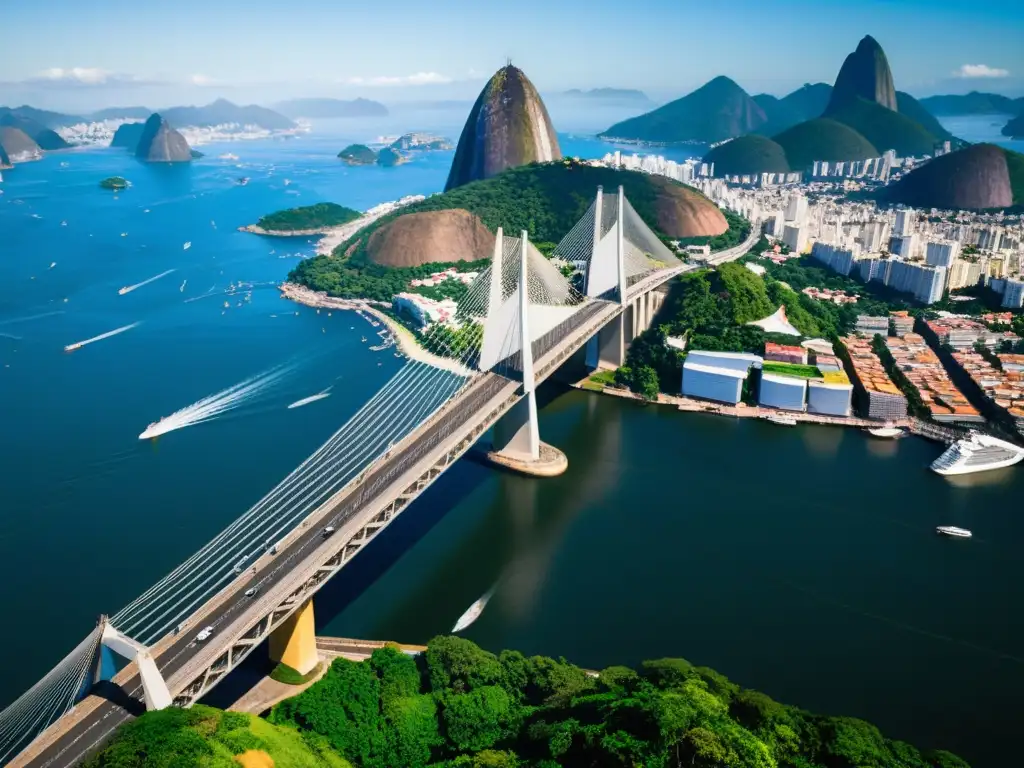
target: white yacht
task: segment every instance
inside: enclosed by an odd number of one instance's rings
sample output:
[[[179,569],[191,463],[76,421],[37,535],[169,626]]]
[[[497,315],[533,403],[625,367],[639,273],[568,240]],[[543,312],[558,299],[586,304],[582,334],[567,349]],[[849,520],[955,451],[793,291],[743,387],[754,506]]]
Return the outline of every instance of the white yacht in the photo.
[[[781,414],[768,414],[763,417],[765,420],[778,425],[789,426],[796,426],[798,422],[792,417]]]
[[[940,534],[953,537],[968,538],[972,537],[972,533],[969,529],[960,528],[956,526],[936,526],[936,532]]]
[[[1024,459],[1024,448],[980,432],[972,431],[968,437],[959,440],[952,445],[937,459],[931,465],[931,469],[942,475],[957,475],[997,469],[1013,465]]]
[[[902,429],[894,426],[890,423],[886,423],[886,425],[882,427],[865,429],[869,434],[874,437],[886,439],[893,439],[902,437],[904,433]]]

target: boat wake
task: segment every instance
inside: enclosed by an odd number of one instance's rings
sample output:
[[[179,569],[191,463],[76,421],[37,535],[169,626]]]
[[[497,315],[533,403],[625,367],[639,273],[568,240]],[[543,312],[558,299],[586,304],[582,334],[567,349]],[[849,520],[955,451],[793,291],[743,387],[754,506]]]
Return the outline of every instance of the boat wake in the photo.
[[[78,349],[82,347],[108,338],[122,333],[137,327],[140,323],[136,322],[134,323],[120,327],[88,339],[73,343],[65,346],[65,351],[70,352]]]
[[[176,271],[176,269],[172,268],[152,277],[133,285],[124,287],[118,290],[119,295],[124,295],[146,285],[162,278]]]
[[[467,610],[456,622],[451,631],[453,634],[465,630],[479,618],[495,591],[497,585],[495,585],[476,601]]]
[[[231,386],[217,393],[210,395],[151,424],[139,436],[140,440],[155,438],[166,433],[210,421],[251,401],[278,381],[291,371],[293,364],[276,367]]]
[[[303,398],[292,403],[287,406],[288,409],[294,409],[326,398],[330,396],[330,391],[331,387],[328,388],[316,394]]]

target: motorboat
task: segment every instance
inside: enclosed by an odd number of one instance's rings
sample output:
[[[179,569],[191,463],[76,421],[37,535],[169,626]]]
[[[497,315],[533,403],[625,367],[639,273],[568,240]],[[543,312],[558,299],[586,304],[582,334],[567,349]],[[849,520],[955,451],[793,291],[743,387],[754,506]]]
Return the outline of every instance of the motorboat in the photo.
[[[884,427],[870,428],[865,430],[873,437],[884,439],[895,439],[903,436],[903,430],[890,424],[886,424]]]
[[[972,533],[970,530],[954,526],[936,526],[936,532],[940,534],[952,537],[964,538],[968,538],[972,537]]]
[[[765,420],[777,425],[790,426],[796,426],[798,422],[794,418],[780,414],[770,414],[763,417]]]

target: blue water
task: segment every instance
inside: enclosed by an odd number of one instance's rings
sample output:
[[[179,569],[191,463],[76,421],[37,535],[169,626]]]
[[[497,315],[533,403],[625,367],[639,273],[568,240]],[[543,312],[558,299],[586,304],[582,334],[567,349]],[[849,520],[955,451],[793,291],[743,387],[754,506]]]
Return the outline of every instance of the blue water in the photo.
[[[1001,134],[1001,130],[1012,117],[1009,115],[970,115],[966,116],[952,116],[940,118],[941,125],[956,136],[970,142],[975,143],[987,142],[996,144],[1015,151],[1024,153],[1024,140],[1012,140]]]
[[[346,168],[335,155],[346,144],[404,130],[396,121],[327,123],[302,138],[203,146],[204,158],[185,167],[142,165],[121,150],[93,149],[56,153],[6,172],[0,188],[0,462],[0,601],[6,615],[30,623],[33,632],[0,632],[0,658],[11,660],[0,683],[0,707],[16,697],[89,631],[100,613],[112,614],[179,563],[262,496],[341,425],[404,362],[388,352],[372,353],[359,340],[369,329],[353,312],[319,313],[281,300],[275,287],[301,257],[313,254],[315,240],[262,238],[236,230],[270,211],[327,200],[362,210],[410,194],[442,191],[453,153],[430,153],[398,168]],[[136,439],[149,423],[236,383],[280,365],[292,366],[280,383],[211,422],[173,432],[152,443]],[[564,152],[597,158],[614,148],[591,138],[564,135]],[[67,354],[63,346],[133,323],[139,327]],[[113,174],[127,177],[133,186],[119,195],[99,188],[98,181]],[[285,406],[334,384],[330,397],[294,410]],[[238,281],[255,284],[250,302],[223,294]],[[176,272],[123,296],[117,291],[170,269]],[[458,126],[442,122],[428,127],[457,137]],[[241,175],[252,179],[246,187],[234,183]],[[230,151],[239,161],[217,159]]]

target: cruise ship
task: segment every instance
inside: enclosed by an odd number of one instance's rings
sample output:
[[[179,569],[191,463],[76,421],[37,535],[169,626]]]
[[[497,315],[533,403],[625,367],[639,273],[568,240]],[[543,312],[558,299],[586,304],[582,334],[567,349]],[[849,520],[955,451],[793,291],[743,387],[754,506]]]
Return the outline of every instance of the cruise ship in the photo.
[[[1013,465],[1024,459],[1024,449],[1006,441],[984,434],[972,431],[969,436],[954,443],[937,459],[931,465],[931,469],[942,475],[958,475],[997,469]]]

